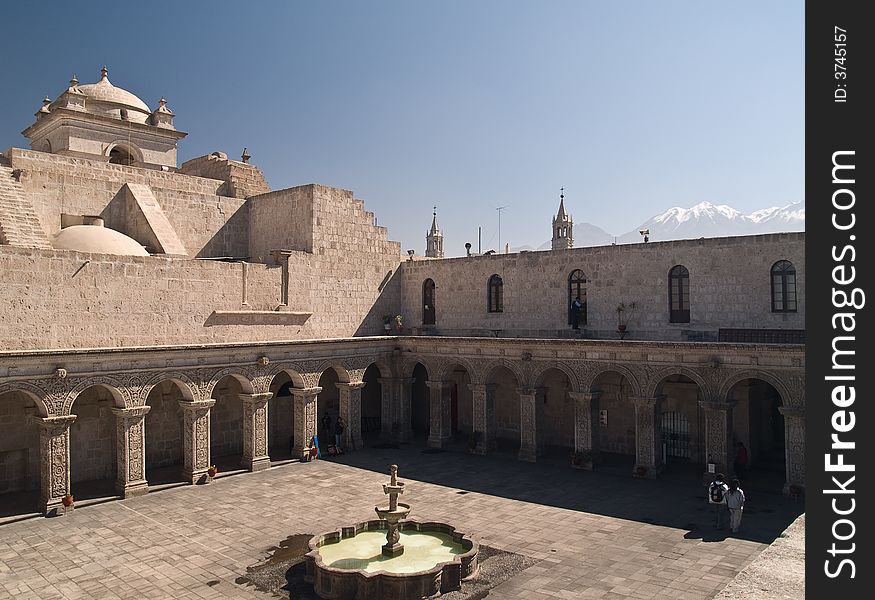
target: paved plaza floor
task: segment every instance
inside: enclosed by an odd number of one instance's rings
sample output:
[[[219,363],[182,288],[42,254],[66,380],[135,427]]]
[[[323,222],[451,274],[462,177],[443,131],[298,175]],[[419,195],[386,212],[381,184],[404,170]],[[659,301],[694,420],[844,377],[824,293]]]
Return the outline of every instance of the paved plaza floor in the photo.
[[[534,558],[537,562],[491,590],[488,599],[540,600],[549,598],[658,599],[711,599],[772,542],[803,511],[803,504],[775,493],[750,491],[741,533],[730,537],[715,529],[698,470],[673,468],[657,481],[633,479],[626,468],[589,472],[571,469],[566,460],[523,464],[503,456],[476,456],[461,452],[423,452],[422,447],[405,445],[400,448],[371,449],[310,463],[289,463],[265,471],[216,478],[210,485],[172,487],[140,497],[84,506],[60,518],[32,518],[0,525],[0,598],[162,598],[189,599],[278,597],[240,581],[250,567],[263,562],[284,541],[295,535],[321,533],[374,517],[373,506],[384,501],[381,484],[388,480],[388,464],[399,464],[399,478],[408,483],[403,500],[413,506],[411,519],[445,521],[479,538],[481,544]]]

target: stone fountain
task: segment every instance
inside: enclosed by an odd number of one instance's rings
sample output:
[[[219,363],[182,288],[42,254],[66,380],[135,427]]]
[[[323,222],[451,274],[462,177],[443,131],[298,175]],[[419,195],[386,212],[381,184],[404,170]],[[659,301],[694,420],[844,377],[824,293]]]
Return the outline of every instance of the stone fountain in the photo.
[[[398,465],[390,465],[390,482],[383,485],[383,491],[388,497],[388,506],[374,508],[380,520],[370,520],[311,538],[307,555],[305,580],[313,584],[314,590],[320,597],[332,600],[417,600],[460,588],[462,581],[477,574],[479,544],[446,523],[406,521],[411,509],[409,505],[398,502],[398,495],[405,492],[405,484],[397,479]]]
[[[383,485],[383,492],[389,496],[389,507],[375,507],[376,514],[389,525],[386,537],[387,543],[382,546],[382,555],[392,558],[404,553],[404,547],[400,542],[399,522],[407,517],[410,511],[409,505],[398,502],[398,495],[404,493],[404,483],[397,481],[398,466],[393,464],[390,468],[390,482]]]

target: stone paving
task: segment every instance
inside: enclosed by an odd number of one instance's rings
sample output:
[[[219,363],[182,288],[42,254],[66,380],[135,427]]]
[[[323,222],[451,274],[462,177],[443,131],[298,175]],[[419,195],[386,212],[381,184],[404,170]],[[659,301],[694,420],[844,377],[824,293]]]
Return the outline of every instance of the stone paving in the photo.
[[[445,521],[478,536],[483,544],[539,559],[538,563],[491,590],[489,599],[603,598],[618,599],[670,598],[684,600],[713,598],[802,512],[804,505],[772,493],[750,493],[741,533],[729,538],[714,529],[698,471],[675,469],[656,481],[631,479],[628,469],[605,468],[600,472],[576,471],[563,462],[520,463],[501,456],[476,456],[461,452],[424,453],[413,445],[396,449],[370,449],[329,460],[287,464],[264,471],[218,478],[208,485],[170,488],[141,497],[78,508],[64,517],[31,519],[0,525],[0,598],[173,598],[177,599],[276,598],[234,581],[291,535],[322,532],[375,516],[372,507],[383,500],[382,486],[389,463],[398,463],[400,480],[408,482],[404,500],[414,506],[410,518]]]

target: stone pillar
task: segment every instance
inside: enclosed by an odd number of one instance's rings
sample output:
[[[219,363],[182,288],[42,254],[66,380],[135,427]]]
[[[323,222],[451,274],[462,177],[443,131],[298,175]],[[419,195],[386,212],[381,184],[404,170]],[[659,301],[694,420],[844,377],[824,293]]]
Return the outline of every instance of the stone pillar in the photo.
[[[45,516],[56,516],[64,514],[63,510],[62,499],[70,490],[70,469],[69,428],[76,419],[76,414],[62,417],[31,417],[40,427],[40,507]]]
[[[780,406],[778,410],[784,416],[785,432],[785,459],[786,479],[783,490],[785,494],[790,494],[792,485],[798,489],[799,493],[804,494],[805,488],[805,455],[804,451],[805,433],[804,409],[800,408]]]
[[[340,415],[347,425],[343,435],[343,451],[352,451],[363,448],[363,442],[361,434],[361,390],[366,384],[362,381],[349,383],[336,383],[339,393]]]
[[[275,395],[271,392],[250,394],[238,394],[243,406],[243,457],[240,465],[251,471],[260,471],[270,467],[270,458],[268,454],[268,402]]]
[[[518,454],[518,459],[522,461],[531,462],[535,462],[537,455],[537,422],[536,391],[531,388],[518,388],[520,408],[520,448]]]
[[[399,384],[397,379],[393,378],[384,378],[382,377],[377,380],[380,384],[381,388],[381,405],[380,442],[399,442],[401,425],[397,415],[397,389]],[[397,431],[393,431],[393,425],[398,422]]]
[[[484,455],[494,448],[494,436],[495,432],[494,421],[494,399],[495,385],[469,384],[473,399],[473,424],[474,430],[480,433],[474,453]]]
[[[323,390],[320,386],[302,389],[292,388],[290,390],[294,397],[294,411],[293,456],[303,459],[305,450],[309,448],[313,437],[317,435],[317,394]],[[331,440],[320,440],[320,447],[326,451]]]
[[[183,434],[184,454],[183,479],[193,484],[205,479],[206,472],[210,465],[210,410],[215,404],[215,399],[192,402],[180,400],[179,404],[183,410]]]
[[[574,441],[574,452],[579,453],[592,455],[595,450],[593,440],[592,407],[592,402],[600,397],[601,393],[579,392],[568,392],[568,395],[574,404],[575,410]],[[588,460],[583,460],[578,467],[588,470],[592,470],[592,459]]]
[[[409,378],[399,378],[396,390],[397,405],[397,417],[400,423],[400,441],[404,442],[413,439],[412,418],[412,405],[413,385],[416,379],[411,377]]]
[[[702,481],[712,482],[715,473],[721,473],[728,477],[732,477],[731,469],[733,465],[730,454],[732,450],[732,404],[726,402],[700,401],[704,413],[705,431],[705,453],[706,463],[714,463],[714,473],[708,473],[707,466]]]
[[[428,446],[434,448],[441,448],[447,446],[451,438],[451,408],[449,400],[446,394],[447,385],[442,381],[427,381],[426,384],[430,391],[430,429],[428,441]]]
[[[659,442],[659,429],[657,425],[657,405],[660,399],[656,397],[632,397],[635,408],[636,436],[636,461],[633,471],[633,476],[647,478],[655,478],[661,467],[661,446]]]
[[[116,473],[116,492],[124,498],[142,495],[148,493],[148,484],[145,471],[145,416],[150,410],[151,406],[142,406],[127,408],[110,408],[116,419],[117,468]]]

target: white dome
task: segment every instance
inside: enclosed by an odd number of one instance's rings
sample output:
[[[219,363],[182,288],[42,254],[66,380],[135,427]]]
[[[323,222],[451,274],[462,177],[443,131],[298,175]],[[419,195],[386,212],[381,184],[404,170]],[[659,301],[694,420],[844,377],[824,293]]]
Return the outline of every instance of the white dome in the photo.
[[[63,229],[53,237],[52,243],[55,249],[76,251],[80,252],[138,256],[149,256],[148,252],[135,240],[118,231],[100,226],[92,225],[75,225]]]
[[[96,100],[115,103],[150,113],[151,111],[143,101],[131,92],[112,85],[107,76],[107,72],[104,67],[101,79],[97,83],[80,85],[79,84],[78,89],[87,96]]]

